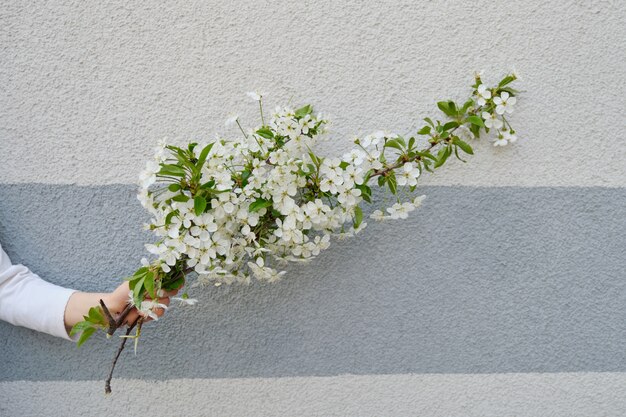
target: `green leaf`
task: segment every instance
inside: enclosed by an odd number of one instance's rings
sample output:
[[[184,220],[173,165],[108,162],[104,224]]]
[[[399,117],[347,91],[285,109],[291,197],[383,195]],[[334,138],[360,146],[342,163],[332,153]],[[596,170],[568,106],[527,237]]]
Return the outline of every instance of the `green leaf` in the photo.
[[[483,127],[485,126],[483,121],[481,117],[474,115],[472,115],[467,118],[467,120],[473,125],[475,125],[479,127]]]
[[[204,197],[200,196],[196,196],[194,199],[194,211],[196,215],[197,216],[201,215],[204,211],[207,205],[206,199]]]
[[[272,139],[274,136],[272,130],[266,127],[262,127],[256,131],[256,134],[264,138],[268,139]]]
[[[88,328],[93,327],[93,324],[87,320],[83,320],[75,324],[70,331],[69,335],[72,336],[79,332],[80,332]]]
[[[300,108],[295,111],[295,115],[297,118],[301,118],[307,115],[307,114],[311,114],[313,110],[311,105],[307,105]]]
[[[474,104],[474,100],[470,99],[469,100],[465,102],[463,106],[460,110],[459,113],[461,114],[465,114],[469,108],[470,107]]]
[[[255,212],[267,207],[272,206],[272,201],[267,200],[260,198],[250,204],[249,208],[249,212]]]
[[[197,162],[196,165],[198,169],[202,167],[204,164],[207,158],[210,151],[214,145],[214,143],[211,143],[206,146],[205,146],[201,152]]]
[[[184,284],[184,277],[180,277],[175,280],[164,283],[163,282],[162,289],[163,289],[167,291],[178,289]]]
[[[443,129],[445,131],[455,128],[459,126],[459,123],[455,121],[451,121],[444,124]]]
[[[251,173],[251,171],[247,170],[242,171],[241,174],[242,187],[244,187],[246,186],[248,182],[248,178],[250,177]]]
[[[158,175],[173,176],[185,177],[185,172],[183,168],[177,165],[169,164],[164,164],[166,165],[162,165],[161,169],[158,173]]]
[[[423,157],[428,158],[434,161],[435,161],[438,159],[428,151],[422,151],[424,152],[419,152],[418,154]]]
[[[361,190],[361,196],[366,202],[371,203],[371,196],[372,192],[370,187],[365,184],[360,184],[362,185],[358,185],[354,186],[358,189]]]
[[[430,118],[427,117],[423,119],[425,121],[430,125],[433,127],[434,127],[434,123],[433,122]]]
[[[212,188],[215,184],[215,180],[211,180],[205,183],[200,186],[200,189],[207,189]]]
[[[175,210],[169,213],[168,214],[165,219],[165,225],[169,225],[171,224],[171,220],[174,216],[178,214],[178,210]]]
[[[141,298],[143,294],[143,286],[145,277],[137,281],[134,286],[133,290],[133,294],[134,304],[136,305],[140,305],[141,301],[144,301]]]
[[[498,85],[498,87],[503,87],[508,84],[517,79],[516,78],[514,75],[509,75],[502,79]]]
[[[457,116],[456,104],[452,101],[441,101],[437,103],[438,108],[448,116],[453,117]]]
[[[431,130],[431,126],[423,126],[417,133],[417,134],[422,135],[426,135],[430,134]]]
[[[387,183],[392,194],[397,194],[397,182],[394,171],[390,171],[388,176],[387,177]]]
[[[77,347],[79,347],[83,344],[95,333],[97,329],[94,327],[90,327],[83,330],[83,331],[77,342]]]
[[[148,267],[144,266],[140,268],[134,273],[135,278],[136,277],[139,277],[145,275],[148,271],[149,270]]]
[[[415,143],[416,139],[413,137],[412,136],[409,140],[408,147],[408,149],[412,149]]]
[[[144,285],[146,290],[150,295],[153,299],[156,299],[155,283],[154,274],[153,272],[148,272],[145,277],[144,280]]]
[[[172,200],[179,202],[186,202],[190,199],[188,196],[184,195],[180,194],[182,195],[177,195],[172,198]]]
[[[445,146],[439,150],[437,157],[437,160],[434,165],[434,168],[437,168],[443,165],[449,156],[451,152],[450,146]]]
[[[384,146],[394,148],[400,150],[401,152],[404,151],[404,147],[402,145],[401,141],[398,139],[393,139],[386,141],[386,142]]]
[[[179,191],[181,188],[180,184],[177,183],[173,183],[168,186],[169,191],[174,192]]]
[[[386,181],[386,177],[385,177],[381,175],[380,177],[379,175],[377,182],[380,187],[382,187],[385,183]]]
[[[480,126],[473,124],[471,124],[470,127],[470,131],[474,134],[476,138],[479,138],[480,136]]]
[[[87,320],[94,324],[107,324],[107,322],[104,317],[102,309],[99,305],[95,307],[91,307],[88,312]]]
[[[456,138],[454,142],[454,143],[466,153],[472,155],[473,155],[473,150],[469,144],[465,142],[458,138]]]
[[[453,114],[454,116],[457,112],[457,108],[456,104],[452,101],[448,101],[448,107]]]
[[[320,166],[322,162],[322,159],[321,159],[314,154],[313,152],[309,152],[309,155],[312,161],[316,166]]]
[[[363,214],[362,209],[358,206],[356,206],[355,209],[355,215],[354,224],[354,228],[358,228],[361,224],[363,219]]]
[[[454,146],[454,152],[457,159],[465,163],[467,161],[461,158],[458,151],[459,147],[458,146]]]
[[[438,108],[447,115],[449,115],[450,110],[448,106],[448,102],[446,101],[441,101],[437,103]]]
[[[511,96],[514,96],[519,93],[519,91],[510,87],[499,88],[500,91],[504,91],[508,92]]]

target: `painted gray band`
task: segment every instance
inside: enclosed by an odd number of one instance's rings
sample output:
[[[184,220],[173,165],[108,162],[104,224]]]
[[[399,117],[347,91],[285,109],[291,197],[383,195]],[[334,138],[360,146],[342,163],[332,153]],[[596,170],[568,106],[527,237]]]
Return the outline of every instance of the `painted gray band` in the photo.
[[[113,383],[113,395],[104,396],[102,381],[24,381],[0,382],[0,415],[7,416],[49,417],[55,416],[141,416],[149,413],[151,417],[166,416],[204,417],[208,416],[301,417],[382,417],[428,416],[499,417],[507,416],[526,417],[608,417],[623,416],[626,409],[626,373],[539,373],[523,374],[504,374],[412,374],[390,375],[346,375],[322,377],[306,377],[219,379],[173,379],[161,381],[116,378]]]
[[[264,286],[194,289],[190,293],[202,302],[193,308],[172,309],[159,323],[147,325],[136,357],[127,351],[115,375],[143,379],[301,376],[354,374],[551,372],[596,371],[626,371],[626,256],[626,189],[586,188],[506,188],[423,187],[428,200],[409,220],[380,224],[372,222],[358,238],[337,243],[309,265],[296,265],[282,283]],[[51,282],[84,290],[111,290],[123,276],[133,271],[144,252],[142,244],[151,237],[139,227],[146,217],[134,195],[134,187],[126,185],[89,187],[55,185],[0,185],[0,240],[14,262],[22,262]],[[0,372],[0,380],[78,380],[103,378],[118,341],[95,340],[78,349],[68,342],[0,322],[0,341],[4,359]]]

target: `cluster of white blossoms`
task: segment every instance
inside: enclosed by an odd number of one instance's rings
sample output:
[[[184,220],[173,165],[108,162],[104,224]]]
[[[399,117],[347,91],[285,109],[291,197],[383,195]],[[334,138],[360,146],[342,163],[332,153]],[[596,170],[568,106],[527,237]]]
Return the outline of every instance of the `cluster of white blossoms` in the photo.
[[[504,146],[517,140],[517,136],[508,124],[504,115],[513,113],[513,107],[517,100],[516,97],[511,96],[509,92],[505,91],[501,91],[499,96],[492,97],[492,92],[484,84],[480,84],[477,89],[476,94],[476,100],[477,104],[484,106],[490,101],[494,108],[490,111],[482,111],[481,116],[484,120],[485,127],[496,130],[495,140],[493,142],[493,146]]]
[[[145,245],[149,252],[157,256],[161,269],[167,274],[181,260],[198,274],[198,281],[219,283],[250,282],[251,278],[273,282],[285,273],[272,267],[272,261],[308,261],[330,246],[332,235],[343,237],[357,233],[367,225],[358,218],[366,173],[384,168],[381,156],[385,141],[398,136],[377,132],[356,141],[360,146],[338,158],[320,158],[311,151],[318,136],[324,134],[325,121],[307,108],[299,114],[289,108],[277,108],[267,126],[248,131],[236,140],[217,139],[213,142],[200,169],[199,184],[210,184],[206,189],[205,207],[199,212],[193,190],[177,186],[151,190],[163,165],[168,166],[168,158],[179,154],[165,143],[157,147],[154,158],[140,175],[139,200],[152,216],[150,227],[160,239],[157,243]],[[416,186],[420,172],[416,164],[406,161],[398,171],[397,186]],[[419,205],[418,199],[413,202],[397,203],[388,209],[391,218],[406,218],[406,214]],[[198,161],[207,144],[187,150],[187,161]],[[236,171],[245,173],[245,180],[239,180]],[[161,177],[174,174],[166,169]]]
[[[393,203],[374,211],[369,217],[378,221],[404,219],[422,203],[424,196],[415,196],[419,176],[442,166],[451,155],[463,161],[461,156],[474,154],[470,142],[478,138],[482,132],[495,132],[497,146],[516,141],[515,133],[506,117],[513,112],[517,91],[508,85],[517,78],[514,74],[506,75],[497,86],[487,87],[477,73],[470,98],[458,104],[451,100],[438,102],[437,106],[444,114],[443,120],[424,119],[426,124],[410,137],[379,131],[354,139],[355,148],[338,157],[323,157],[315,153],[316,142],[326,134],[327,121],[309,105],[299,108],[279,107],[265,120],[261,92],[247,93],[259,105],[261,124],[253,129],[243,129],[238,116],[229,117],[226,124],[241,131],[235,138],[216,137],[205,143],[187,143],[182,148],[162,141],[140,175],[138,199],[152,216],[146,228],[156,233],[157,241],[145,246],[153,256],[153,261],[143,260],[143,265],[129,278],[130,300],[145,315],[162,306],[155,300],[160,292],[182,288],[187,273],[196,272],[198,284],[250,283],[254,279],[273,283],[286,273],[281,267],[290,262],[308,262],[330,246],[332,237],[343,238],[356,235],[366,226],[362,206],[373,201],[372,187],[388,190],[394,197]],[[95,311],[74,329],[91,329],[78,343],[83,343],[97,328],[106,328],[102,314]],[[196,303],[185,294],[177,300],[184,304]]]
[[[516,99],[507,91],[487,87],[477,78],[474,95],[461,110],[450,101],[439,106],[447,115],[459,120],[466,116],[468,123],[455,122],[443,124],[426,119],[429,124],[418,133],[426,136],[430,146],[420,153],[415,146],[415,137],[408,141],[396,134],[381,131],[353,140],[357,147],[339,157],[320,157],[313,152],[317,139],[325,133],[326,120],[307,106],[296,110],[288,107],[277,107],[266,124],[263,118],[262,93],[247,93],[260,106],[263,125],[244,131],[237,116],[230,117],[226,125],[238,125],[241,133],[235,140],[217,137],[208,144],[190,144],[185,150],[162,142],[140,176],[139,201],[153,215],[149,227],[160,239],[146,248],[157,257],[156,263],[166,275],[182,263],[186,272],[193,270],[198,274],[198,282],[230,283],[234,282],[249,283],[252,277],[272,283],[283,275],[275,266],[288,261],[306,262],[330,246],[332,236],[346,237],[356,234],[366,226],[360,206],[365,198],[370,203],[371,191],[369,183],[376,179],[380,186],[388,185],[394,195],[398,187],[414,191],[421,172],[440,166],[452,151],[472,153],[471,148],[465,141],[474,138],[481,127],[496,130],[496,146],[512,142],[517,139],[503,115],[512,113]],[[384,209],[374,211],[370,217],[375,220],[404,219],[422,202],[424,195],[395,203]],[[436,156],[429,152],[435,145],[443,145]]]

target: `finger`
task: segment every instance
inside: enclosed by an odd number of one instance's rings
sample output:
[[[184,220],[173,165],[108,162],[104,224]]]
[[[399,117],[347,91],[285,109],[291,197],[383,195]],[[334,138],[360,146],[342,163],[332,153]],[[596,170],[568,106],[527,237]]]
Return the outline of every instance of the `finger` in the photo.
[[[136,321],[139,317],[139,314],[137,310],[136,309],[132,309],[127,315],[123,323],[125,325],[130,325]]]
[[[164,304],[165,306],[169,306],[170,302],[170,299],[167,297],[163,297],[165,298],[159,298],[158,301],[160,304]],[[158,317],[161,317],[165,312],[165,310],[166,309],[158,307],[160,308],[156,308],[153,310]]]
[[[163,297],[158,299],[158,304],[162,304],[166,307],[164,308],[160,307],[156,307],[152,308],[152,312],[158,317],[161,317],[165,312],[170,303],[170,301],[169,297]],[[139,315],[138,316],[143,316],[145,322],[153,320],[147,313],[143,313],[135,309],[132,311],[135,312]]]
[[[129,285],[129,281],[125,281],[119,285],[114,291],[114,294],[118,297],[123,298],[127,298],[128,294],[130,290]]]
[[[178,293],[179,289],[170,290],[168,291],[162,289],[156,294],[160,297],[170,297],[175,295]]]
[[[178,289],[167,291],[166,291],[162,289],[156,294],[161,298],[165,298],[175,296],[178,292],[179,291]],[[152,299],[152,297],[148,294],[147,293],[145,299]]]

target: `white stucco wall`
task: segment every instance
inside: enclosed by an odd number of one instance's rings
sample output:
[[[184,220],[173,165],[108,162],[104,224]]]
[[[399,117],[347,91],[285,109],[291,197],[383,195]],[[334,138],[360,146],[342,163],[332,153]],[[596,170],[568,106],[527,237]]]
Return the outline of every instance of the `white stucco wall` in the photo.
[[[400,2],[152,2],[130,6],[118,1],[90,2],[67,1],[46,3],[11,2],[2,6],[0,71],[3,151],[12,156],[0,168],[2,182],[38,182],[72,184],[134,183],[140,166],[156,141],[164,137],[188,139],[225,131],[223,122],[230,111],[239,112],[256,122],[256,109],[243,93],[256,88],[268,93],[268,104],[311,102],[335,121],[336,140],[326,150],[331,153],[350,148],[350,135],[381,129],[411,132],[425,115],[434,114],[437,99],[465,99],[475,70],[484,70],[488,81],[514,68],[522,76],[520,109],[514,118],[522,145],[512,150],[485,150],[467,167],[456,166],[428,184],[511,185],[625,186],[624,161],[623,135],[618,133],[625,102],[623,86],[626,51],[623,3],[618,1]],[[598,167],[596,153],[604,155]],[[558,176],[552,167],[558,162]]]

